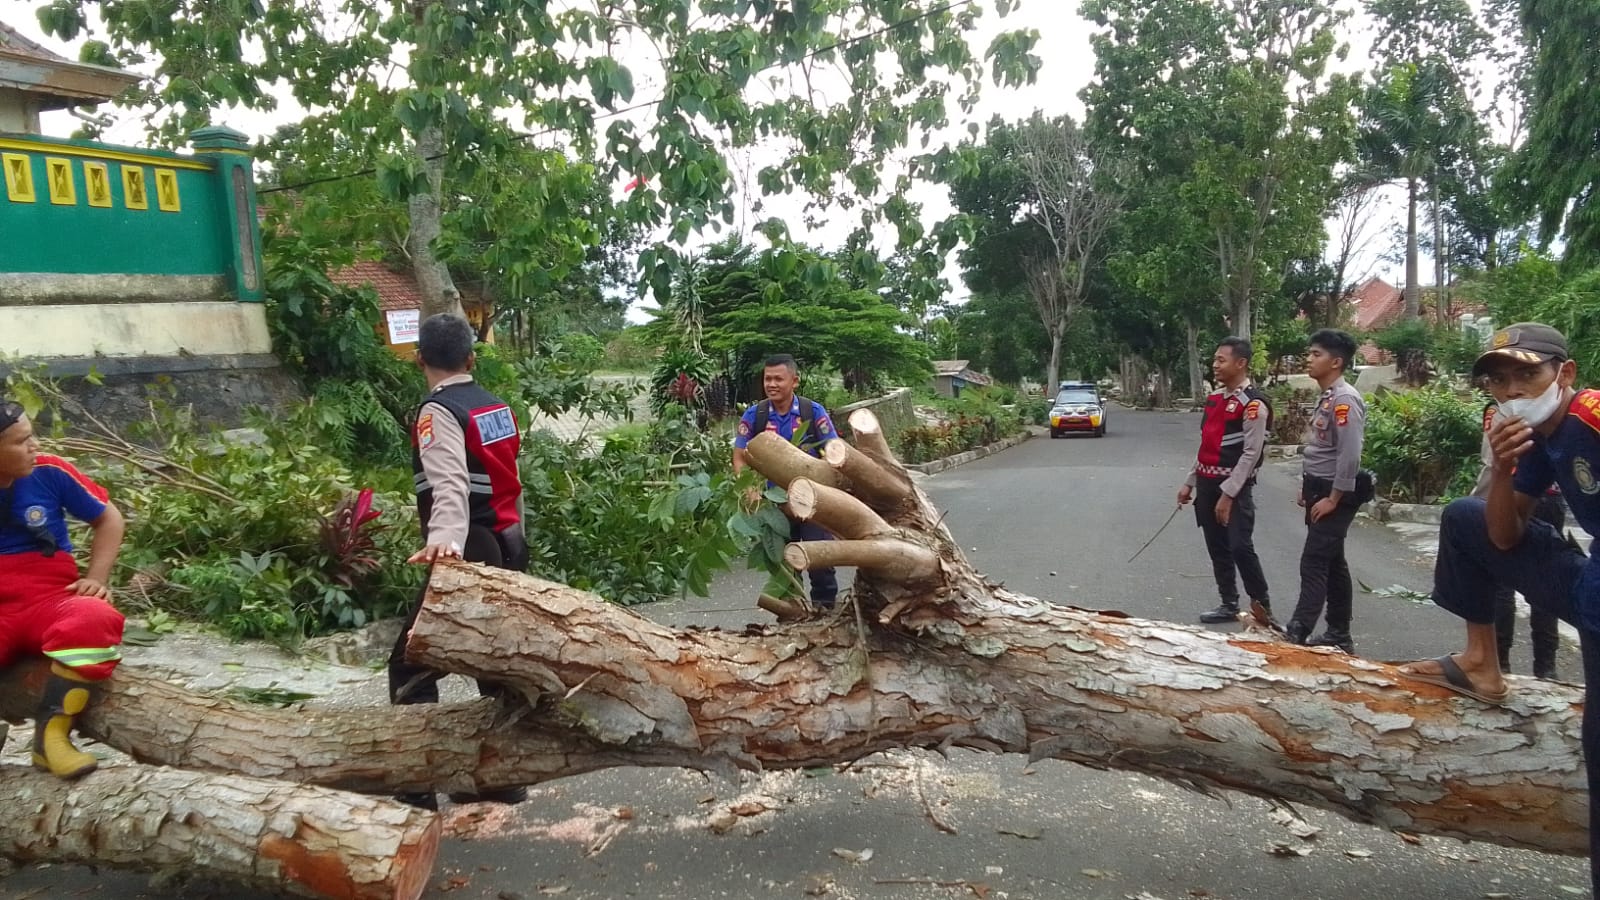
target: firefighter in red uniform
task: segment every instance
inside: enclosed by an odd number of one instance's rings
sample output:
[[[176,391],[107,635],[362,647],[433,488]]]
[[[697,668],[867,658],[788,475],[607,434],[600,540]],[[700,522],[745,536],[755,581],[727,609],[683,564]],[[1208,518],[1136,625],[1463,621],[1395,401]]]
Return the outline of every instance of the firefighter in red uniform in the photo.
[[[1213,358],[1213,373],[1221,389],[1207,397],[1197,462],[1177,496],[1180,507],[1195,499],[1197,522],[1204,535],[1222,604],[1200,615],[1203,624],[1236,621],[1239,611],[1238,573],[1249,596],[1271,611],[1268,587],[1259,558],[1253,546],[1254,506],[1252,492],[1273,415],[1265,395],[1250,383],[1248,370],[1253,351],[1249,340],[1231,336],[1220,343]]]
[[[522,487],[517,461],[521,432],[512,409],[473,380],[475,330],[458,315],[437,315],[426,320],[419,330],[417,358],[431,392],[416,413],[412,438],[414,479],[424,547],[408,561],[430,564],[442,559],[459,559],[524,572],[529,558],[524,530]],[[439,674],[405,661],[405,643],[423,601],[420,593],[387,666],[392,704],[437,703]],[[518,803],[526,798],[525,790],[518,788],[475,794],[451,794],[452,801]],[[437,806],[433,793],[401,795],[400,800],[430,809]],[[489,697],[499,693],[497,686],[479,683],[479,692]]]
[[[51,660],[51,672],[36,719],[32,751],[33,766],[62,778],[77,778],[97,768],[96,757],[78,750],[69,740],[74,719],[91,701],[91,686],[109,677],[119,661],[124,617],[110,605],[109,577],[123,538],[124,520],[103,489],[62,458],[41,454],[30,422],[19,404],[0,400],[0,668],[25,655],[42,653]],[[88,570],[80,575],[65,521],[67,514],[89,523],[93,530]]]

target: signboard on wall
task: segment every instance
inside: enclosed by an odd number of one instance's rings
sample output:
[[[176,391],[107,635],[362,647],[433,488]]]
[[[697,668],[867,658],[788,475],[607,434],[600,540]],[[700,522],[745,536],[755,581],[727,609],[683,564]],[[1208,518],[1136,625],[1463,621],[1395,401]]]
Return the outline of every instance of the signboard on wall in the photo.
[[[407,310],[391,310],[386,312],[389,335],[389,343],[396,345],[415,343],[418,339],[418,335],[420,324],[420,310],[415,309]]]

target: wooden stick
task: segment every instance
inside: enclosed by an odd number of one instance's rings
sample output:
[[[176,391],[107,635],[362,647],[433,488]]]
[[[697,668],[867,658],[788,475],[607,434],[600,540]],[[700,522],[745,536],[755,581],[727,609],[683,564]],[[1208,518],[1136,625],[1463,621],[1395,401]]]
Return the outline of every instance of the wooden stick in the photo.
[[[852,566],[892,581],[905,582],[930,580],[938,576],[940,560],[932,550],[904,540],[879,537],[867,540],[812,541],[791,543],[786,548],[784,558],[786,563],[798,570]]]
[[[799,478],[790,485],[787,509],[793,517],[802,521],[814,522],[836,536],[849,539],[862,539],[892,533],[892,527],[864,503],[849,493],[817,483],[806,478]],[[833,446],[847,446],[839,441],[834,441]]]
[[[845,441],[835,440],[824,446],[823,459],[848,479],[853,493],[874,508],[888,511],[899,508],[912,496],[913,488],[903,469],[885,466],[861,450]]]
[[[751,439],[746,448],[746,452],[751,465],[769,480],[786,489],[798,478],[805,477],[824,485],[843,488],[845,484],[843,476],[825,462],[808,454],[771,432],[764,432]]]

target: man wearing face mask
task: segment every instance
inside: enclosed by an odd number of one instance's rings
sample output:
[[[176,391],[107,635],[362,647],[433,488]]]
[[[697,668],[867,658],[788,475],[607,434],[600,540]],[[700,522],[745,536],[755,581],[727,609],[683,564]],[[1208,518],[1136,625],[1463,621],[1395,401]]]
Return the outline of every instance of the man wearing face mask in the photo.
[[[1600,391],[1574,389],[1577,373],[1562,333],[1539,323],[1519,323],[1498,331],[1473,368],[1474,378],[1499,404],[1489,431],[1492,466],[1486,495],[1458,499],[1447,506],[1442,516],[1433,601],[1466,621],[1466,648],[1460,652],[1402,666],[1402,674],[1491,704],[1505,701],[1508,691],[1499,662],[1495,623],[1495,591],[1501,585],[1521,592],[1533,608],[1548,611],[1578,627],[1582,641],[1585,699],[1582,739],[1590,797],[1600,796],[1600,566],[1566,541],[1552,525],[1534,518],[1533,512],[1552,484],[1558,484],[1580,526],[1592,534],[1600,533]],[[1600,808],[1590,803],[1591,881],[1600,888]]]

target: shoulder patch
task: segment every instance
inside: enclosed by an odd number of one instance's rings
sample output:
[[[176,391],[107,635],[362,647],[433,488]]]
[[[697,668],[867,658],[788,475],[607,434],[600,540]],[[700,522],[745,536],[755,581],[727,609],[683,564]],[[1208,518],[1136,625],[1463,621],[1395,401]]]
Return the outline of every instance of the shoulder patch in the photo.
[[[1600,391],[1592,390],[1584,390],[1575,395],[1569,407],[1569,412],[1596,432],[1600,432]]]
[[[1497,407],[1494,405],[1487,405],[1484,410],[1482,420],[1482,428],[1483,432],[1488,433],[1491,429],[1497,413]]]
[[[751,424],[745,420],[741,419],[738,426],[738,434],[742,437],[748,438],[751,434]]]
[[[433,414],[429,412],[422,415],[418,418],[416,426],[416,436],[419,449],[427,449],[433,445],[435,438],[433,423]]]
[[[1351,405],[1342,403],[1334,406],[1334,415],[1336,423],[1340,426],[1347,426]]]
[[[1263,405],[1262,401],[1258,399],[1253,399],[1246,405],[1245,414],[1247,419],[1253,420],[1258,419]]]

